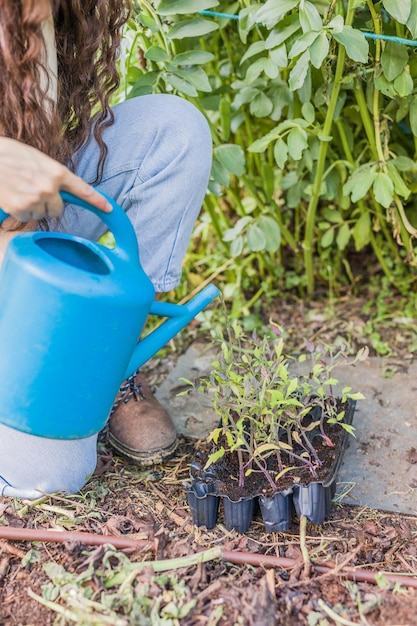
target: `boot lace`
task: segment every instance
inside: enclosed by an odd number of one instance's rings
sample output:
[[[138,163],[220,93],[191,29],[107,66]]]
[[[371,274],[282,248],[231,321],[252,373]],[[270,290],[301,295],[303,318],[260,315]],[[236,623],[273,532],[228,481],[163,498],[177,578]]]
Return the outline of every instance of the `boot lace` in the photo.
[[[111,410],[110,414],[111,416],[122,403],[127,404],[132,397],[137,401],[144,399],[144,395],[141,388],[142,386],[141,382],[136,382],[136,378],[138,375],[138,371],[136,371],[126,379],[124,383],[120,387],[118,394]]]

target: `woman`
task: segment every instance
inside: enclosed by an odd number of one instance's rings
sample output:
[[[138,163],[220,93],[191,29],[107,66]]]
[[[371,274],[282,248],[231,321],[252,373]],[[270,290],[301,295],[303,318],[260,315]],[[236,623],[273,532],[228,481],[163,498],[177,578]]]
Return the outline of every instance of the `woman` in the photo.
[[[8,242],[21,231],[48,228],[96,239],[106,230],[103,223],[90,212],[74,207],[63,207],[59,192],[65,189],[106,212],[111,208],[92,185],[110,195],[125,209],[137,233],[142,264],[157,292],[169,291],[179,283],[182,262],[205,192],[211,165],[211,139],[206,120],[191,104],[180,98],[168,95],[150,95],[132,99],[111,108],[110,100],[119,83],[116,65],[121,29],[129,15],[129,0],[5,0],[0,7],[0,207],[10,215],[0,229],[0,263]],[[40,491],[51,493],[58,490],[78,491],[84,484],[96,465],[96,436],[74,441],[45,439],[22,433],[0,424],[0,494],[31,498],[38,497]],[[176,433],[170,418],[151,395],[145,383],[137,378],[126,383],[109,423],[109,440],[118,453],[139,464],[159,462],[173,453],[176,446]],[[145,399],[138,401],[139,391],[144,393]]]

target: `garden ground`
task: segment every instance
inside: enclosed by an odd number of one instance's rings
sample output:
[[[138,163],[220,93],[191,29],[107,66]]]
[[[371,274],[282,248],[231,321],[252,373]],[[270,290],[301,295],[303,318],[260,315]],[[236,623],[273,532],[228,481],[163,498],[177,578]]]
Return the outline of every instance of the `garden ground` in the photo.
[[[295,519],[287,533],[266,534],[259,516],[244,536],[223,527],[221,512],[218,525],[210,531],[193,526],[183,490],[183,483],[188,477],[188,465],[198,442],[182,437],[178,452],[167,464],[142,471],[113,456],[105,443],[101,443],[97,473],[81,494],[45,496],[35,503],[21,502],[6,498],[0,500],[0,519],[3,525],[77,531],[135,538],[139,541],[137,550],[116,551],[110,546],[91,547],[72,541],[64,544],[3,541],[0,547],[0,624],[30,626],[56,624],[169,625],[179,624],[189,626],[242,625],[246,626],[283,625],[325,626],[333,624],[353,624],[393,626],[417,624],[417,591],[404,584],[390,583],[383,572],[401,573],[417,578],[417,516],[348,504],[344,498],[338,499],[330,517],[322,526],[307,525],[306,534]],[[386,314],[377,329],[369,326],[370,314],[364,313],[364,300],[345,297],[330,306],[318,303],[279,302],[279,319],[276,310],[265,311],[265,318],[272,317],[286,328],[294,352],[302,350],[304,338],[335,342],[345,338],[356,349],[370,342],[387,349],[383,368],[387,374],[412,362],[417,345],[415,321]],[[165,571],[155,573],[150,565],[142,569],[135,565],[139,562],[183,558],[220,546],[236,557],[236,552],[292,558],[287,568],[234,563],[222,557],[195,565],[180,560],[169,564]],[[188,346],[180,344],[178,339],[177,350],[150,363],[147,374],[153,384],[159,385],[175,365],[176,359]],[[346,580],[346,568],[355,566],[356,570],[377,572],[375,583]],[[186,340],[202,336],[196,324],[189,329]],[[330,561],[336,566],[333,571],[324,572],[315,566]]]

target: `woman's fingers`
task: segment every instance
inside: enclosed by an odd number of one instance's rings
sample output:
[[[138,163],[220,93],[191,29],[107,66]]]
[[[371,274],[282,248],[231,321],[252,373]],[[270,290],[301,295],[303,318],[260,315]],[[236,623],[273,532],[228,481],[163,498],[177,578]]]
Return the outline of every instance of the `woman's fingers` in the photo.
[[[14,140],[8,138],[0,137],[0,207],[7,213],[24,222],[41,219],[45,217],[58,217],[62,212],[64,204],[60,196],[60,191],[67,191],[96,207],[99,211],[108,212],[112,210],[111,204],[95,189],[73,173],[68,168],[36,149]]]

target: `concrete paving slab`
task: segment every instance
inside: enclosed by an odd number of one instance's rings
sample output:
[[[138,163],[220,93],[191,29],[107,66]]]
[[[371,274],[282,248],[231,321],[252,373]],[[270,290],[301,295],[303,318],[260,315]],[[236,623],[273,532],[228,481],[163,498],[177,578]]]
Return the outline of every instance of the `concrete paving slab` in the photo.
[[[349,385],[356,391],[361,391],[367,399],[358,402],[353,424],[356,430],[356,438],[351,438],[338,476],[337,497],[346,503],[367,506],[378,509],[417,515],[417,364],[409,364],[389,378],[384,377],[383,360],[371,357],[367,362],[362,362],[352,367],[337,369],[337,376],[342,385]],[[200,344],[194,344],[179,360],[156,394],[157,398],[170,413],[179,433],[199,439],[204,438],[218,423],[218,417],[212,408],[210,398],[194,392],[185,396],[176,395],[186,387],[180,378],[193,380],[210,372],[211,364],[215,357],[215,350]]]

